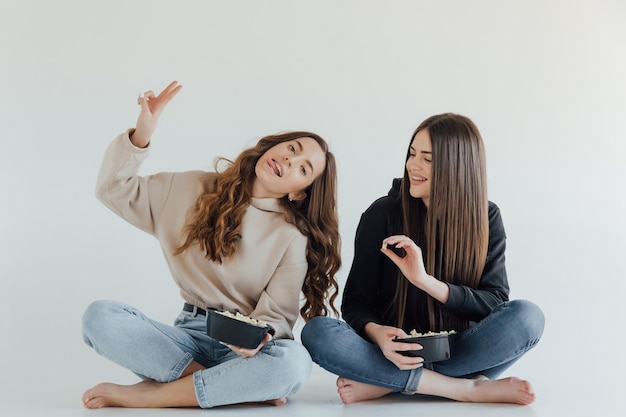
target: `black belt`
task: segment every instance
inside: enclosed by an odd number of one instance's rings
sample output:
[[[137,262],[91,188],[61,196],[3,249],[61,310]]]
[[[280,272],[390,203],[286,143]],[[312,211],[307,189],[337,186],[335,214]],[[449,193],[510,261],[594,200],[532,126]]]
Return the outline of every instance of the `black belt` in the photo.
[[[207,311],[206,310],[191,304],[187,303],[185,303],[183,307],[183,311],[195,313],[197,315],[201,315],[205,316],[207,315]]]

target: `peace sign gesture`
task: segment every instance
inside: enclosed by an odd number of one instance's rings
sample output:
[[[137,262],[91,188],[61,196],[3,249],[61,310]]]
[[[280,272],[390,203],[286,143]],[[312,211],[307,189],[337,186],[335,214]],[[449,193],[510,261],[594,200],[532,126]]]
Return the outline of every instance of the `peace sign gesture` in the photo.
[[[152,90],[142,93],[138,99],[141,109],[136,125],[135,131],[131,136],[131,141],[136,147],[145,148],[148,144],[156,126],[157,121],[162,111],[169,102],[183,87],[176,81],[172,81],[157,97]]]

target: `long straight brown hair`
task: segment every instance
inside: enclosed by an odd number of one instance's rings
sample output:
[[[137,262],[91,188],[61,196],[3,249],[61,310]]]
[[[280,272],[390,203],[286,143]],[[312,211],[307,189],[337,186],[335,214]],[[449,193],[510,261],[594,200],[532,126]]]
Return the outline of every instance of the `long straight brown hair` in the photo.
[[[428,209],[421,199],[411,197],[409,191],[410,183],[406,168],[401,187],[404,233],[413,239],[422,250],[426,272],[444,282],[477,288],[485,265],[488,247],[489,231],[488,206],[485,153],[482,138],[475,124],[465,116],[449,113],[429,117],[417,127],[411,139],[411,143],[418,132],[427,129],[432,147],[432,168],[430,201]],[[469,321],[461,319],[440,308],[438,302],[420,290],[418,298],[419,308],[423,308],[428,314],[430,330],[465,330],[469,325]],[[398,327],[402,327],[406,309],[408,280],[400,275],[397,286],[395,303],[397,307]],[[410,156],[410,144],[406,159]]]
[[[338,286],[335,276],[341,264],[337,209],[336,204],[337,174],[334,155],[330,152],[326,141],[318,135],[310,132],[296,131],[263,137],[255,146],[245,150],[232,162],[220,157],[217,162],[224,161],[229,163],[228,167],[217,174],[214,191],[201,195],[198,199],[190,220],[184,231],[186,235],[184,243],[175,251],[175,255],[182,253],[197,241],[207,260],[219,263],[224,259],[232,257],[236,249],[236,243],[241,237],[242,218],[251,201],[251,191],[255,176],[255,167],[257,162],[266,151],[278,144],[309,136],[317,142],[325,153],[325,169],[305,191],[307,196],[304,200],[291,202],[286,196],[280,200],[286,221],[294,225],[308,238],[307,255],[308,268],[302,289],[305,300],[300,312],[305,321],[319,315],[327,315],[330,307],[334,314],[338,314],[333,302],[338,294]]]

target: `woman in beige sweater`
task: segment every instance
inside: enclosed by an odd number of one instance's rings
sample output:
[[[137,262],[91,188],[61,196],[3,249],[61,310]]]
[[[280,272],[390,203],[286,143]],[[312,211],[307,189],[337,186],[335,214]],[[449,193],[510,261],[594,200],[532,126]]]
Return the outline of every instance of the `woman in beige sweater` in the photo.
[[[340,243],[336,210],[336,170],[334,157],[321,137],[309,132],[291,132],[265,137],[253,147],[244,151],[222,172],[193,171],[139,176],[138,171],[150,148],[150,140],[158,119],[165,106],[183,87],[174,81],[158,96],[150,91],[139,97],[141,111],[135,128],[120,134],[107,149],[98,178],[97,197],[108,207],[125,220],[157,238],[185,305],[172,326],[156,322],[129,305],[109,300],[96,301],[87,308],[83,318],[83,339],[98,352],[140,376],[143,381],[131,386],[102,383],[84,392],[83,401],[86,408],[199,406],[203,408],[246,402],[266,402],[280,406],[300,388],[310,373],[311,359],[304,347],[293,340],[292,329],[299,314],[306,320],[329,312],[327,305],[336,313],[333,302],[337,294],[337,283],[334,276],[340,265]],[[275,330],[274,337],[268,334],[256,348],[248,349],[224,344],[209,337],[206,332],[206,310],[210,308],[235,311],[270,324]],[[301,308],[299,297],[302,292],[305,298]]]

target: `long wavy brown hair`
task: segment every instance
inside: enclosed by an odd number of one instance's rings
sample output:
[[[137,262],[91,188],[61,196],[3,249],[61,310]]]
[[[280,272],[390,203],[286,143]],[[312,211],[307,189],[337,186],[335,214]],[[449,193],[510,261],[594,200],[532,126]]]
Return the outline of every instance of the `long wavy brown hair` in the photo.
[[[420,124],[412,135],[411,143],[418,132],[427,129],[432,144],[432,168],[430,201],[428,209],[421,199],[411,197],[409,192],[410,182],[405,168],[401,189],[404,233],[413,239],[422,250],[426,272],[444,282],[477,288],[485,265],[488,247],[489,231],[488,206],[485,153],[482,138],[475,124],[465,116],[449,113],[429,117]],[[427,311],[430,330],[465,330],[470,323],[442,309],[437,301],[419,289],[419,306]],[[398,308],[398,327],[402,327],[406,305],[408,279],[399,276],[395,301]],[[409,146],[407,161],[410,154]]]
[[[186,237],[184,243],[175,251],[175,255],[182,253],[193,244],[197,242],[209,261],[220,263],[225,259],[234,256],[237,241],[241,238],[242,219],[246,208],[250,205],[252,185],[256,177],[255,172],[256,163],[266,151],[278,144],[309,136],[318,143],[325,154],[325,169],[305,191],[308,196],[303,200],[290,202],[286,196],[280,200],[285,220],[294,225],[308,238],[307,251],[308,268],[302,288],[305,299],[300,312],[305,321],[316,316],[329,314],[329,307],[336,316],[339,313],[333,304],[338,294],[338,286],[335,275],[341,265],[340,250],[340,241],[336,203],[337,175],[335,159],[324,139],[314,133],[302,131],[295,131],[263,137],[255,146],[245,150],[232,162],[220,157],[216,163],[216,171],[219,162],[225,161],[229,163],[227,168],[217,174],[214,191],[201,195],[198,199],[190,221],[184,230]]]

